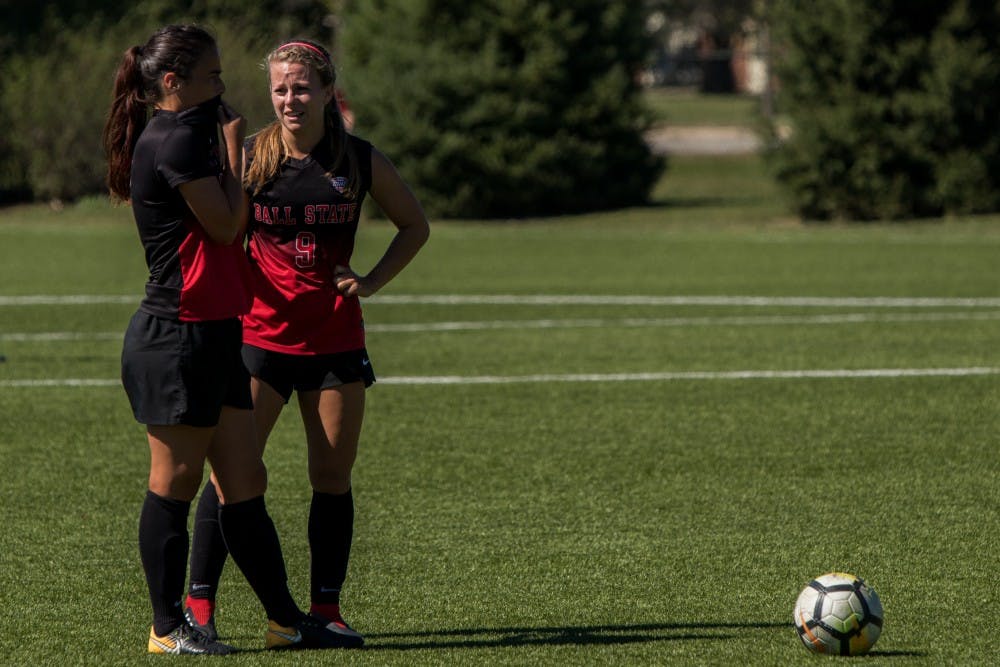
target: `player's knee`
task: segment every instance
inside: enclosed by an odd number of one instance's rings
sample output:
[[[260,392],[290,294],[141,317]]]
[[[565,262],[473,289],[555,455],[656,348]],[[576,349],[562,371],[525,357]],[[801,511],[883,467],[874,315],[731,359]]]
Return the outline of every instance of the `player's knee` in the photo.
[[[191,500],[197,495],[203,478],[204,466],[197,464],[181,464],[161,474],[159,479],[151,479],[151,487],[155,486],[167,491],[166,496],[182,500]]]
[[[239,475],[240,481],[240,495],[248,498],[263,495],[267,488],[268,478],[266,466],[259,460],[253,464],[249,466]]]
[[[310,481],[313,489],[322,493],[326,493],[339,495],[345,493],[351,489],[351,473],[350,469],[343,470],[335,466],[331,466],[323,467],[317,466],[310,469]]]
[[[237,465],[231,465],[224,468],[215,468],[215,475],[226,503],[235,503],[250,499],[264,494],[267,487],[267,472],[263,462],[259,460],[252,462],[242,462]]]
[[[256,476],[256,483],[260,490],[260,494],[264,494],[266,492],[268,484],[268,472],[266,467],[261,460]]]

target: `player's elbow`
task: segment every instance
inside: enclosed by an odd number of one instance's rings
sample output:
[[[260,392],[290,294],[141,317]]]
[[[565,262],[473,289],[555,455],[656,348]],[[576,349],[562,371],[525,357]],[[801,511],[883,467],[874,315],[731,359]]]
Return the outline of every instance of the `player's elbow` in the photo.
[[[229,219],[216,221],[210,225],[204,225],[205,230],[210,239],[217,244],[222,245],[229,245],[239,240],[245,225],[242,217],[234,217]]]
[[[429,240],[430,234],[430,226],[426,218],[421,218],[420,222],[415,225],[414,236],[418,246],[421,247]]]

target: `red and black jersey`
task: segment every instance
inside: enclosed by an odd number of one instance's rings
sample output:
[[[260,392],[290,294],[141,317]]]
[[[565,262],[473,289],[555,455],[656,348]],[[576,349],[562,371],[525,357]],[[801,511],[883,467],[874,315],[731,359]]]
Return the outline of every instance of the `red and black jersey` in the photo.
[[[182,321],[205,321],[232,318],[248,312],[251,302],[249,287],[249,265],[241,242],[223,246],[211,240],[177,189],[181,184],[222,173],[217,150],[217,120],[212,105],[202,105],[178,113],[156,110],[138,140],[134,151],[131,175],[131,203],[150,274],[140,309],[152,315]]]
[[[362,204],[372,182],[371,143],[349,135],[358,162],[359,182],[356,195],[352,197],[347,190],[349,167],[346,160],[332,172],[332,157],[326,142],[322,140],[312,154],[303,159],[286,158],[278,175],[252,198],[249,248],[254,299],[251,312],[244,317],[244,342],[268,350],[291,354],[325,354],[357,349],[365,346],[361,307],[358,297],[345,298],[334,288],[333,273],[335,266],[350,264]],[[253,142],[253,137],[246,144],[248,160],[252,160]]]

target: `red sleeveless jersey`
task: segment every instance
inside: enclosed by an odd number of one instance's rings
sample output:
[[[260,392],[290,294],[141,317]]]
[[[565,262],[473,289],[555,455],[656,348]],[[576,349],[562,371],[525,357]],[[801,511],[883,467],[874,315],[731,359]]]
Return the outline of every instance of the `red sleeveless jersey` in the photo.
[[[267,350],[300,355],[326,354],[363,348],[365,340],[361,306],[358,297],[345,298],[336,290],[333,280],[334,266],[350,264],[362,203],[371,185],[371,143],[349,136],[358,161],[359,181],[357,194],[352,197],[346,192],[349,172],[346,161],[331,173],[332,159],[323,141],[312,154],[301,160],[289,158],[282,165],[278,176],[251,198],[249,250],[254,299],[251,311],[243,318],[244,342]],[[252,159],[253,141],[252,137],[247,144],[248,159]]]

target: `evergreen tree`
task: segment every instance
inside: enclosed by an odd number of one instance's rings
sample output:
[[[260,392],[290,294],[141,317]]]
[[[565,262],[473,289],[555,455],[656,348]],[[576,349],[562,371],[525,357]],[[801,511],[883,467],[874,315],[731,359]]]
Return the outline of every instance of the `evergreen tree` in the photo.
[[[634,75],[646,55],[642,4],[592,0],[563,3],[545,0],[484,0],[472,3],[455,0],[375,0],[350,3],[342,19],[343,81],[357,119],[357,130],[392,157],[433,215],[453,217],[521,217],[611,208],[643,202],[664,164],[649,153],[641,135],[649,123]]]
[[[788,187],[798,212],[807,219],[895,219],[1000,210],[1000,64],[995,56],[1000,45],[1000,5],[974,0],[840,0],[818,3],[775,0],[771,15],[777,48],[778,118],[790,124],[790,137],[777,143],[772,155],[779,179]]]
[[[39,199],[70,200],[89,194],[104,193],[105,162],[101,144],[101,131],[109,104],[114,73],[123,52],[133,44],[144,42],[155,29],[167,23],[193,22],[204,25],[217,37],[222,53],[228,101],[247,116],[251,130],[274,118],[267,97],[266,76],[259,66],[268,50],[284,39],[294,36],[312,37],[327,42],[331,38],[326,22],[329,10],[324,0],[262,0],[249,4],[239,0],[151,0],[127,6],[108,0],[58,0],[26,6],[11,19],[14,29],[0,39],[0,201],[32,196]]]

